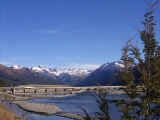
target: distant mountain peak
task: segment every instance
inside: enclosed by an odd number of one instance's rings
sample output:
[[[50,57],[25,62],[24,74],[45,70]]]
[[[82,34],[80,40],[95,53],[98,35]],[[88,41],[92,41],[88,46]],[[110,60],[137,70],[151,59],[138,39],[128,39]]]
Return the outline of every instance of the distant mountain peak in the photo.
[[[11,66],[11,68],[16,69],[18,70],[24,68],[22,66],[18,65],[15,65]]]
[[[121,61],[117,61],[113,62],[108,63],[110,62],[108,62],[104,64],[102,66],[101,65],[99,69],[102,70],[115,69],[120,68],[124,68],[124,66]]]

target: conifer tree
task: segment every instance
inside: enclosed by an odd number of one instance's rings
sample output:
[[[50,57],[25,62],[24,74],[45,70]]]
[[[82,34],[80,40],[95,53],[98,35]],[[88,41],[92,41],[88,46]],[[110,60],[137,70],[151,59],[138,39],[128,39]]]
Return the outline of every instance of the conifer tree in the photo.
[[[143,49],[142,53],[136,46],[133,46],[130,42],[124,47],[122,51],[123,51],[122,60],[125,66],[124,70],[120,75],[126,86],[127,87],[123,89],[127,95],[129,99],[130,100],[124,101],[126,100],[121,100],[117,101],[117,105],[119,105],[123,114],[122,119],[125,120],[152,120],[156,118],[160,120],[160,116],[159,111],[160,111],[159,104],[160,98],[159,100],[160,94],[160,48],[157,41],[155,37],[155,30],[154,13],[153,6],[152,8],[148,10],[144,16],[145,18],[144,23],[143,21],[144,30],[141,31],[140,34],[141,41],[143,42]],[[140,75],[140,77],[135,79],[134,70],[137,70]],[[138,84],[134,81],[138,79]]]
[[[124,68],[119,75],[123,82],[125,87],[122,88],[126,94],[127,98],[122,100],[114,100],[108,101],[105,96],[104,98],[100,93],[99,99],[103,97],[99,103],[99,107],[101,111],[98,114],[96,118],[94,118],[90,117],[86,112],[86,116],[85,120],[108,120],[112,119],[110,117],[108,103],[111,102],[115,103],[119,108],[121,113],[122,113],[121,119],[124,120],[160,120],[160,47],[156,39],[155,34],[155,27],[156,25],[154,19],[154,6],[159,3],[156,1],[157,2],[153,2],[150,8],[146,13],[144,16],[145,19],[142,23],[144,27],[145,28],[141,31],[140,32],[140,40],[142,41],[143,45],[143,49],[142,51],[135,46],[131,43],[131,40],[128,41],[126,45],[122,50],[122,55],[121,59],[125,67]],[[135,73],[138,73],[138,76],[135,75]],[[103,104],[106,103],[105,105]],[[96,119],[99,118],[101,119]]]

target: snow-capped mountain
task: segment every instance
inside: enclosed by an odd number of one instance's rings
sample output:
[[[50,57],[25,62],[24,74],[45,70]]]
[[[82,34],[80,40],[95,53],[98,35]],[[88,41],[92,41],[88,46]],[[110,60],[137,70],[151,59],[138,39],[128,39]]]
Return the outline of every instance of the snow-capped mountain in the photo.
[[[100,66],[96,65],[81,65],[75,64],[77,65],[66,67],[68,66],[64,67],[59,67],[51,68],[43,66],[43,65],[31,67],[23,67],[18,65],[14,65],[9,68],[11,68],[15,70],[23,70],[25,68],[34,73],[39,73],[39,74],[47,76],[52,77],[58,81],[65,84],[75,84],[86,77]]]
[[[22,69],[23,67],[19,65],[14,65],[10,68],[16,69],[19,70],[17,69]]]
[[[90,66],[92,65],[88,66],[80,66],[74,67],[76,66],[72,67],[64,67],[56,68],[58,67],[54,68],[50,68],[43,66],[39,65],[41,66],[35,67],[30,67],[30,70],[35,71],[33,72],[47,73],[47,72],[51,74],[53,74],[57,76],[58,76],[65,73],[65,74],[74,75],[80,76],[82,75],[86,75],[92,72],[99,67],[97,66]],[[14,67],[13,67],[13,68],[17,69]]]
[[[14,84],[18,85],[19,84],[59,84],[78,85],[95,85],[99,84],[104,85],[110,84],[108,85],[117,85],[121,84],[121,82],[116,76],[116,74],[120,72],[124,67],[124,65],[120,62],[113,62],[109,63],[106,63],[100,66],[96,65],[79,65],[60,67],[46,67],[41,65],[39,66],[27,67],[16,65],[9,67],[2,65],[0,65],[0,78],[2,78],[10,81]]]
[[[124,68],[124,65],[119,61],[115,61],[117,62],[106,63],[102,65],[101,65],[99,69],[102,70],[107,71],[108,70],[120,68]]]
[[[99,85],[97,84],[104,85],[119,85],[121,84],[121,80],[119,79],[117,75],[118,75],[118,74],[124,67],[124,65],[119,61],[115,61],[117,62],[106,63],[102,65],[97,69],[87,76],[87,77],[79,84],[83,86],[88,85],[86,86],[90,85],[88,86],[93,85]]]

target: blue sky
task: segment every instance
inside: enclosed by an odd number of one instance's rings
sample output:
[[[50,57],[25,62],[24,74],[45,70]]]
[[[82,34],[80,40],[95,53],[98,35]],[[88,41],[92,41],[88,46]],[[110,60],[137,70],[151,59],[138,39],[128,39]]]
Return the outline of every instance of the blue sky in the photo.
[[[56,66],[66,64],[101,64],[112,61],[119,60],[121,55],[121,50],[127,40],[135,34],[137,27],[141,27],[140,23],[143,19],[143,15],[145,12],[146,5],[143,0],[0,0],[0,62],[7,64],[18,64],[27,66],[42,65],[51,65]],[[140,43],[138,38],[136,42]]]

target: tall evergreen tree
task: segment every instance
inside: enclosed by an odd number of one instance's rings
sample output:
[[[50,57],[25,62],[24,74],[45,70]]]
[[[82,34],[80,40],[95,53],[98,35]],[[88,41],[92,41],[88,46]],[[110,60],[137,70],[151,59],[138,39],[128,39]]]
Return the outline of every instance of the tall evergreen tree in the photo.
[[[144,46],[142,52],[136,47],[131,44],[126,43],[128,44],[123,48],[123,51],[122,60],[125,66],[125,67],[124,71],[120,74],[121,78],[123,79],[126,86],[124,89],[129,99],[128,101],[122,100],[117,102],[117,105],[119,105],[123,113],[123,117],[121,117],[125,120],[151,120],[155,118],[156,118],[160,119],[160,113],[159,115],[160,107],[159,109],[160,85],[160,49],[157,41],[155,37],[155,25],[156,25],[154,21],[153,9],[152,8],[144,15],[145,19],[143,23],[145,29],[140,32],[141,41],[142,41]],[[135,79],[134,71],[135,69],[138,71],[140,75],[141,76],[137,79],[139,80],[139,84],[135,83],[136,77]],[[129,63],[134,63],[130,66]],[[135,68],[134,70],[133,67]]]
[[[155,27],[156,25],[154,19],[154,8],[158,2],[160,0],[158,0],[154,2],[144,16],[145,19],[142,23],[144,27],[144,28],[140,33],[140,40],[141,40],[143,44],[143,48],[142,52],[135,46],[131,43],[131,40],[128,41],[126,45],[122,50],[122,55],[121,59],[124,65],[125,66],[123,71],[119,75],[123,81],[125,87],[122,88],[126,94],[128,98],[121,100],[115,100],[109,101],[114,103],[120,108],[120,112],[122,112],[122,116],[121,119],[124,120],[160,120],[160,47],[156,39],[155,34]],[[87,114],[86,120],[110,120],[108,104],[109,102],[105,97],[104,99],[100,99],[102,100],[99,105],[101,112],[97,115],[101,115],[100,119],[94,119],[92,118]],[[138,77],[134,75],[136,71],[138,73]],[[102,98],[100,93],[99,99],[100,98]],[[105,105],[103,104],[106,103]]]

